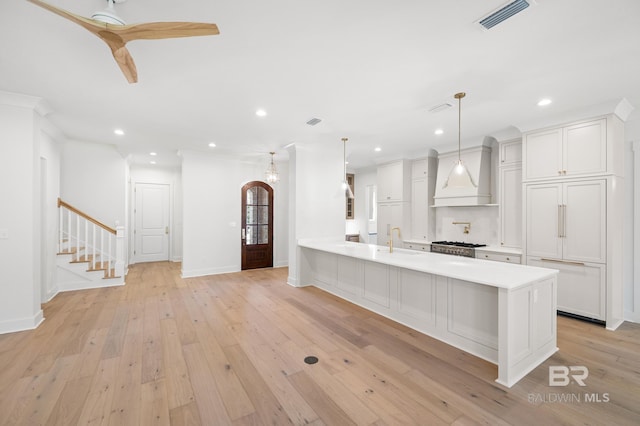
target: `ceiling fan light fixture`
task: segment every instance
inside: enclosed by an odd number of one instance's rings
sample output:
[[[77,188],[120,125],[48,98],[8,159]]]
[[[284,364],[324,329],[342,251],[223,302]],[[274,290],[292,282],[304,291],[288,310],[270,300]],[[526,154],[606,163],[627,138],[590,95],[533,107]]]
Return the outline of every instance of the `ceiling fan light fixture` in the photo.
[[[115,13],[114,4],[114,0],[108,0],[108,5],[106,9],[99,11],[95,12],[91,17],[93,19],[107,24],[118,25],[126,25],[126,22]]]

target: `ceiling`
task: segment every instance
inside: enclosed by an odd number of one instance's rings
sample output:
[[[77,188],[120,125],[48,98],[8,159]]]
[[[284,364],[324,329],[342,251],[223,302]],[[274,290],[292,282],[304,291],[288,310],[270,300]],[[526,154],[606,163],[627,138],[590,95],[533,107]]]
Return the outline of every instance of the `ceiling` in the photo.
[[[510,0],[323,0],[219,1],[203,0],[129,0],[116,6],[116,12],[129,23],[157,21],[193,21],[217,23],[221,35],[178,39],[131,41],[127,46],[137,65],[139,82],[129,85],[115,63],[107,46],[85,29],[24,0],[3,0],[0,5],[0,90],[43,97],[52,109],[49,119],[71,140],[114,144],[124,156],[130,155],[134,162],[149,163],[152,150],[158,165],[179,165],[179,150],[211,151],[220,155],[240,153],[269,161],[268,151],[276,151],[276,160],[286,158],[286,144],[326,143],[328,149],[342,150],[341,137],[348,137],[349,168],[365,167],[393,158],[414,156],[431,148],[442,151],[457,148],[458,112],[454,94],[462,90],[468,94],[462,101],[462,145],[477,145],[486,134],[504,138],[537,123],[550,123],[602,105],[611,105],[625,98],[638,109],[640,100],[640,2],[636,0],[536,0],[532,6],[488,31],[476,22]],[[86,17],[106,6],[106,0],[48,0],[53,5]],[[428,109],[447,101],[454,106],[435,114]],[[554,101],[545,108],[536,105],[545,96]],[[304,124],[313,117],[323,120],[315,126]],[[114,128],[124,128],[125,136],[115,136]],[[264,118],[255,115],[260,107],[268,113]],[[434,135],[435,128],[443,128],[443,135]],[[638,110],[629,118],[636,121]]]

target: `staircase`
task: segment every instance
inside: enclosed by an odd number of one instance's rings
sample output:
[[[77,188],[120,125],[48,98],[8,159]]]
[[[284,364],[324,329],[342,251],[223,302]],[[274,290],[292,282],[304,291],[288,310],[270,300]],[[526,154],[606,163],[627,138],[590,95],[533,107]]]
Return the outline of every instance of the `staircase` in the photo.
[[[74,290],[124,285],[124,227],[118,226],[111,228],[58,198],[59,221],[58,250],[56,276],[57,291],[70,291]]]

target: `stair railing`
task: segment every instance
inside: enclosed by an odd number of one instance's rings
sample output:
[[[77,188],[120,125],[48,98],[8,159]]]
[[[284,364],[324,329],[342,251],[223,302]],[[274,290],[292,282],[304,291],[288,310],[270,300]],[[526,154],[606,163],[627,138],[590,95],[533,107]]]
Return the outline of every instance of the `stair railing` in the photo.
[[[59,236],[58,240],[59,253],[71,253],[75,262],[88,262],[91,270],[106,270],[105,277],[124,277],[124,234],[124,227],[118,225],[114,228],[108,226],[58,198],[59,216]]]

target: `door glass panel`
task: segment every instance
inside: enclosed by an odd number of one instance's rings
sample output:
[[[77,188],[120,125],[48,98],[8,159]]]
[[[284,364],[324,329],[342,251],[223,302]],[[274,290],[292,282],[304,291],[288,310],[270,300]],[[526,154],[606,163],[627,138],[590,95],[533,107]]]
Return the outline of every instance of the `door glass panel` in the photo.
[[[257,207],[255,206],[247,206],[246,209],[246,222],[248,225],[253,224],[257,224],[257,218],[258,220],[257,213]]]
[[[257,187],[253,187],[253,188],[248,189],[246,193],[246,198],[247,196],[246,203],[248,205],[253,205],[257,204]]]
[[[251,226],[252,225],[247,225],[246,230],[246,244],[248,245],[252,245],[257,244],[258,235],[257,234],[255,225]]]
[[[267,190],[261,187],[260,186],[252,189],[255,189],[258,191],[257,196],[258,197],[257,204],[265,206],[268,206],[269,202],[269,195]]]
[[[268,225],[259,225],[258,228],[258,244],[268,244],[269,240],[268,239]]]
[[[259,206],[257,207],[258,211],[258,224],[268,224],[269,217],[268,216],[269,211],[268,210],[268,206]]]

